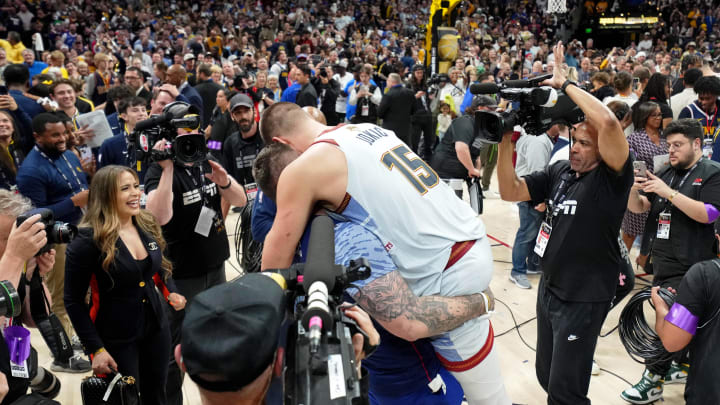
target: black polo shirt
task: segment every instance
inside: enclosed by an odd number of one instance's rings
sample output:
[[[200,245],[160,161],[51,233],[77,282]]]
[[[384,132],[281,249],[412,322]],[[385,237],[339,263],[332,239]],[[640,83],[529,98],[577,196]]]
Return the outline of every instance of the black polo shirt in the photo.
[[[676,302],[683,305],[694,315],[698,317],[698,328],[695,335],[688,346],[691,365],[685,391],[685,400],[688,405],[711,404],[720,404],[720,386],[717,382],[717,377],[720,373],[720,317],[720,265],[716,259],[698,263],[692,266],[683,278],[678,291]]]
[[[634,180],[631,158],[629,154],[620,174],[615,172],[602,162],[594,169],[578,177],[571,169],[569,161],[560,161],[547,168],[524,177],[532,200],[533,204],[553,199],[564,178],[569,182],[565,199],[558,206],[557,215],[552,218],[552,232],[542,260],[545,285],[560,299],[576,302],[600,302],[613,300],[618,280],[618,273],[623,260],[618,246],[618,235],[627,204],[629,192]]]
[[[215,211],[217,216],[222,220],[221,199],[217,185],[205,178],[203,188],[202,169],[198,167],[186,167],[175,163],[172,188],[173,198],[173,215],[170,221],[162,227],[163,234],[168,246],[167,256],[173,263],[173,279],[180,279],[200,276],[218,268],[230,257],[228,237],[224,227],[219,231],[214,225],[210,227],[210,234],[206,237],[194,232],[203,205],[206,204]],[[153,163],[148,170],[145,179],[145,189],[148,194],[157,188],[162,174],[162,169],[157,163]]]
[[[255,134],[248,138],[243,138],[239,131],[232,133],[225,141],[222,148],[222,163],[229,174],[236,180],[242,184],[254,183],[254,178],[252,174],[252,166],[257,156],[262,149],[264,145],[258,129]]]

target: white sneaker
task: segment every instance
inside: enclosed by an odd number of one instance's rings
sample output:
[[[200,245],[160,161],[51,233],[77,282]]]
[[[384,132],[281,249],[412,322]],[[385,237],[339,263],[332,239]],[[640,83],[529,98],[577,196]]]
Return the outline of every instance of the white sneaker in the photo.
[[[499,199],[500,197],[500,196],[497,192],[490,190],[485,191],[484,189],[483,194],[484,199]]]
[[[599,366],[595,360],[593,360],[592,363],[592,367],[591,374],[594,375],[599,375],[601,370]]]

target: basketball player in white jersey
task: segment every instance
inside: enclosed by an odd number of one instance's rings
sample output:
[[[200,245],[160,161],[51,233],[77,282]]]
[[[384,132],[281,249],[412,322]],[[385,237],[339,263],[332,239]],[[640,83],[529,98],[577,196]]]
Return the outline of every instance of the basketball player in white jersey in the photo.
[[[452,190],[440,180],[435,172],[391,132],[370,124],[329,127],[317,123],[294,104],[278,103],[265,110],[261,123],[261,134],[267,144],[274,141],[286,144],[303,154],[283,171],[278,182],[276,201],[278,209],[273,227],[265,241],[262,268],[284,268],[291,264],[293,254],[311,213],[317,203],[350,221],[363,227],[377,237],[414,293],[420,296],[440,295],[455,296],[478,293],[488,288],[492,270],[492,257],[484,226],[469,206],[457,198]],[[492,331],[488,319],[474,318],[458,326],[452,312],[445,309],[438,320],[428,324],[424,335],[433,337],[436,351],[443,364],[460,382],[470,404],[509,404],[500,373],[499,362],[494,352]]]

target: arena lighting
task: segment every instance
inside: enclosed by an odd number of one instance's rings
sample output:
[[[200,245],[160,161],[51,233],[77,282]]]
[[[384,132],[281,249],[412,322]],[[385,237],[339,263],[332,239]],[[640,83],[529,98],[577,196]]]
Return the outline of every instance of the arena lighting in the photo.
[[[658,24],[659,20],[658,16],[623,17],[622,13],[619,17],[600,17],[598,23],[600,28],[604,29],[625,28],[632,28],[646,26],[650,26]]]

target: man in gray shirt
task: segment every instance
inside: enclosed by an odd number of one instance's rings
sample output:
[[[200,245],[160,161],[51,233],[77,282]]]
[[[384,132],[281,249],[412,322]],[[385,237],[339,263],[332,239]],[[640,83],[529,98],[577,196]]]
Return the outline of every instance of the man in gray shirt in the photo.
[[[533,251],[535,241],[542,219],[542,214],[544,210],[544,203],[534,207],[530,201],[518,202],[518,207],[520,219],[520,225],[515,238],[512,251],[512,270],[509,279],[521,288],[528,289],[532,287],[527,277],[527,273],[536,274],[540,271],[538,257]],[[515,146],[517,157],[515,171],[519,178],[534,172],[544,170],[550,160],[553,145],[551,138],[558,135],[558,125],[553,125],[545,134],[534,136],[523,133],[517,141]]]

